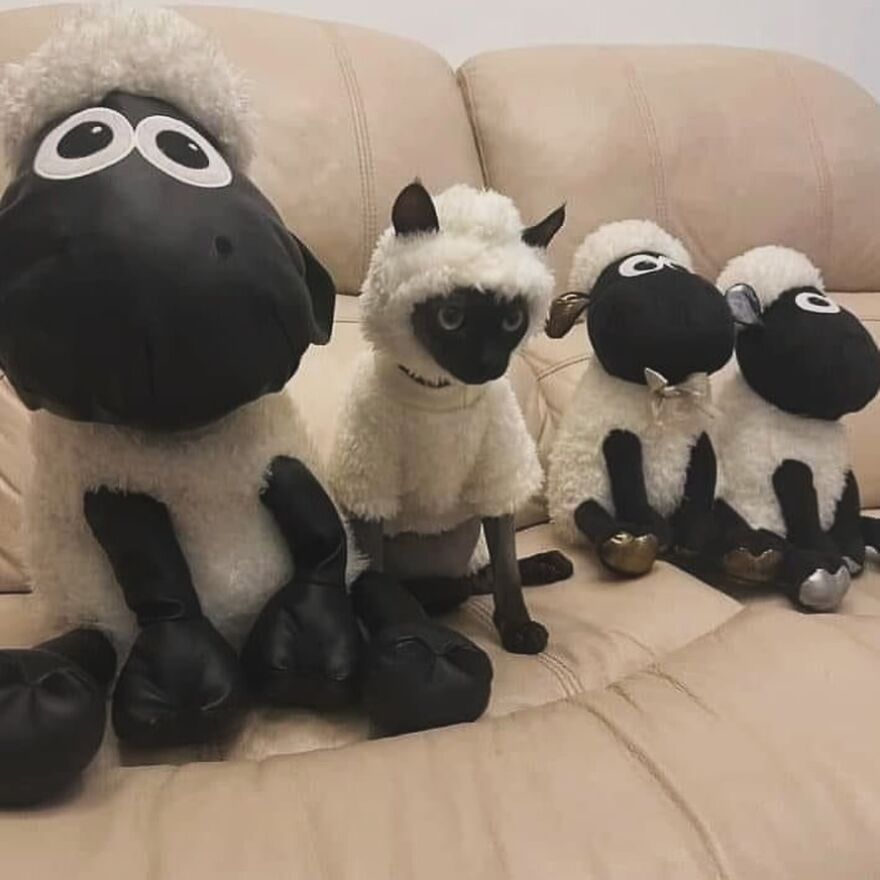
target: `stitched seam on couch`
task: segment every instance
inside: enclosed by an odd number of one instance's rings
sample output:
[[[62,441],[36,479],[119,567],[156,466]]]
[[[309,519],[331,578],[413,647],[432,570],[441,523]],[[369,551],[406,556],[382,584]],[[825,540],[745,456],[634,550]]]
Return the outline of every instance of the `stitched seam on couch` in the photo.
[[[666,191],[666,175],[656,126],[652,110],[638,74],[637,68],[628,53],[623,54],[628,84],[647,140],[652,170],[652,177],[657,221],[664,228],[669,226]]]
[[[491,186],[491,176],[488,169],[488,159],[481,129],[477,120],[477,108],[469,74],[466,68],[462,66],[457,73],[457,78],[462,94],[472,134],[476,148],[482,176],[485,185]]]
[[[545,648],[544,652],[536,655],[530,655],[545,667],[556,679],[561,688],[564,697],[573,697],[585,692],[585,688],[575,671],[570,668],[562,658]],[[474,598],[465,607],[465,611],[471,612],[481,622],[486,624],[494,634],[495,627],[492,615],[485,600]]]
[[[583,698],[570,702],[591,714],[608,732],[643,767],[685,819],[695,832],[703,845],[709,859],[712,863],[717,880],[732,880],[733,875],[730,867],[726,862],[722,848],[707,825],[701,820],[697,811],[689,805],[683,794],[678,790],[669,776],[661,770],[660,765],[654,760],[602,712]]]
[[[331,23],[324,23],[323,27],[329,36],[349,100],[349,105],[357,150],[358,168],[360,180],[362,201],[362,236],[359,279],[363,279],[367,272],[375,241],[378,236],[374,178],[372,156],[372,147],[362,94],[353,62],[338,27]]]
[[[774,54],[772,58],[779,75],[786,83],[795,103],[805,120],[808,133],[808,138],[812,160],[817,179],[818,201],[816,217],[822,257],[820,261],[820,266],[830,262],[833,244],[833,200],[832,193],[833,185],[826,154],[820,138],[812,110],[803,91],[799,86],[794,72],[792,60]]]

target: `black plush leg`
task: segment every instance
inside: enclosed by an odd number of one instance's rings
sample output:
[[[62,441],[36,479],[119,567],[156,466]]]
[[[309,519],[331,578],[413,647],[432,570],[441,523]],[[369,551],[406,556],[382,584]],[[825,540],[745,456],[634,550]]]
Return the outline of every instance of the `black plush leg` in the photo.
[[[120,739],[139,746],[156,747],[198,743],[226,736],[240,719],[244,708],[244,684],[236,654],[201,611],[184,555],[177,541],[167,507],[147,495],[123,493],[104,489],[86,494],[84,509],[87,521],[109,559],[128,606],[136,613],[140,631],[116,684],[112,709],[113,725]]]
[[[432,616],[444,614],[460,606],[472,596],[480,593],[483,579],[481,572],[472,576],[450,577],[431,577],[407,578],[401,580],[403,587],[416,598],[427,613]]]
[[[596,549],[602,563],[611,571],[625,577],[638,577],[650,571],[660,550],[660,543],[652,526],[621,522],[614,518],[596,500],[589,500],[582,503],[575,511],[574,517],[576,525]]]
[[[867,548],[876,554],[880,552],[880,520],[870,517],[860,516],[860,525],[864,542]]]
[[[835,517],[829,535],[852,575],[861,574],[865,561],[866,542],[861,523],[861,507],[860,494],[857,481],[853,471],[848,471],[844,490],[835,510]]]
[[[493,671],[488,656],[467,638],[429,619],[420,604],[392,577],[374,572],[365,572],[351,590],[357,613],[371,637],[364,674],[363,696],[366,709],[375,728],[385,734],[396,734],[476,720],[484,712],[489,699]]]
[[[769,583],[777,578],[785,549],[785,543],[782,538],[768,531],[752,529],[744,519],[723,500],[717,500],[713,514],[714,521],[713,535],[706,551],[718,561],[724,573],[735,580],[753,584]]]
[[[713,446],[707,434],[703,432],[691,450],[682,499],[671,519],[674,552],[677,556],[692,559],[703,555],[712,540],[714,520],[712,515],[717,481],[717,462]]]
[[[116,659],[113,647],[104,635],[95,630],[79,629],[29,650],[0,650],[0,807],[19,807],[39,803],[57,795],[74,782],[94,757],[102,741],[105,729],[107,688],[115,673]]]
[[[272,462],[262,500],[275,519],[292,555],[295,573],[293,579],[272,597],[255,622],[242,653],[243,667],[255,692],[264,700],[279,705],[333,708],[350,704],[357,696],[357,676],[361,650],[359,631],[345,583],[347,540],[341,519],[325,490],[302,462],[282,456]]]

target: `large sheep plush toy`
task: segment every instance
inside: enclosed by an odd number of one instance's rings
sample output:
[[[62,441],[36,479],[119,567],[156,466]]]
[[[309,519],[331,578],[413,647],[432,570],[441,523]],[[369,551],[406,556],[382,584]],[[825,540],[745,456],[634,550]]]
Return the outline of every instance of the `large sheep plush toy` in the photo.
[[[565,218],[561,208],[533,227],[525,228],[512,201],[497,193],[458,185],[433,198],[418,181],[404,188],[393,205],[392,222],[375,249],[360,301],[364,332],[372,347],[360,363],[341,418],[330,470],[336,497],[352,518],[360,547],[370,557],[371,571],[355,587],[355,601],[372,634],[371,654],[387,651],[388,642],[405,643],[418,687],[401,690],[402,674],[391,684],[384,673],[388,662],[369,661],[365,697],[373,715],[394,731],[475,718],[485,708],[491,676],[489,660],[477,646],[438,623],[426,621],[425,612],[447,611],[476,592],[495,592],[495,622],[505,649],[522,653],[539,653],[548,641],[545,627],[531,619],[522,595],[522,582],[548,582],[571,573],[570,562],[555,551],[517,563],[513,513],[542,487],[542,469],[505,372],[511,356],[544,323],[554,284],[543,252]],[[481,532],[488,547],[488,566]]]
[[[315,455],[291,396],[280,393],[311,343],[325,343],[330,335],[335,293],[331,278],[245,174],[252,151],[241,83],[203,34],[173,12],[110,6],[80,12],[28,60],[7,70],[0,103],[5,148],[13,179],[0,202],[0,368],[31,411],[35,472],[26,500],[27,562],[35,593],[69,632],[34,649],[0,651],[0,802],[35,802],[66,786],[94,756],[104,733],[106,692],[112,687],[112,719],[119,738],[145,747],[200,742],[227,734],[241,716],[248,692],[280,705],[339,706],[353,697],[360,637],[345,584],[346,534],[333,504],[312,472]]]
[[[826,294],[820,272],[802,253],[786,248],[766,245],[732,259],[718,279],[741,328],[736,341],[737,374],[719,396],[719,452],[724,476],[717,508],[720,537],[719,557],[727,573],[741,580],[775,583],[801,608],[825,612],[836,608],[864,563],[866,546],[880,548],[878,522],[861,516],[858,484],[852,471],[841,417],[864,408],[880,389],[880,354],[870,334],[853,314],[839,306]]]
[[[551,517],[572,542],[585,537],[608,569],[625,577],[647,573],[658,554],[670,549],[694,558],[706,547],[716,486],[716,458],[709,431],[712,416],[709,377],[731,358],[735,327],[729,310],[716,287],[691,271],[691,259],[682,244],[651,221],[629,220],[607,224],[587,237],[575,255],[568,292],[554,303],[547,329],[550,336],[563,336],[585,310],[588,334],[594,353],[565,413],[549,460],[548,495]]]

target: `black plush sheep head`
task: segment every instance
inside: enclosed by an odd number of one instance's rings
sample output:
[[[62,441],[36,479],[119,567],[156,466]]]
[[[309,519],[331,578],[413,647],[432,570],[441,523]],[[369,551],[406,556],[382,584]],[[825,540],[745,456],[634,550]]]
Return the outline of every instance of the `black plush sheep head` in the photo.
[[[13,180],[0,200],[0,365],[26,404],[70,418],[154,430],[179,430],[206,424],[286,383],[310,342],[325,342],[330,333],[335,293],[331,279],[315,258],[287,230],[274,208],[245,175],[253,151],[247,85],[207,34],[178,13],[161,7],[109,3],[74,7],[47,41],[19,64],[7,65],[0,80],[0,129]]]
[[[716,287],[690,270],[690,258],[680,242],[649,221],[631,220],[608,224],[587,237],[575,257],[571,278],[574,290],[555,302],[547,328],[550,336],[562,336],[585,309],[587,313],[587,331],[597,358],[609,374],[627,381],[645,384],[647,369],[656,372],[675,385],[695,373],[714,373],[728,361],[733,352],[734,324],[729,310]]]
[[[750,387],[766,400],[784,411],[804,416],[832,421],[866,407],[880,389],[880,353],[870,334],[858,319],[827,296],[819,271],[803,254],[787,248],[769,246],[754,249],[731,261],[718,279],[740,327],[735,348],[740,369]]]

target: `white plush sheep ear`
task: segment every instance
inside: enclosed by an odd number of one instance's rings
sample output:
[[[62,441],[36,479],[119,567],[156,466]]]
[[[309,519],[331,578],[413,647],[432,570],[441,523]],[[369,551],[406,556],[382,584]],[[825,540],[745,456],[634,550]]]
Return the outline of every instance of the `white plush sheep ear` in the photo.
[[[545,327],[546,334],[552,338],[560,338],[566,335],[581,315],[588,307],[590,298],[589,294],[578,291],[573,291],[561,295],[552,303]]]
[[[762,324],[760,301],[754,289],[748,284],[740,283],[732,286],[725,291],[725,299],[730,309],[736,324],[740,327],[747,327]]]
[[[528,246],[546,248],[564,223],[566,216],[566,206],[563,204],[538,223],[523,230],[522,239]]]
[[[396,198],[392,210],[392,221],[396,235],[402,236],[420,233],[427,233],[439,231],[439,221],[432,198],[420,181],[416,180],[405,187]]]

